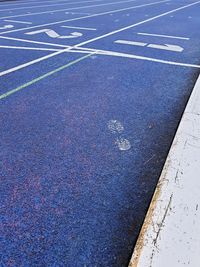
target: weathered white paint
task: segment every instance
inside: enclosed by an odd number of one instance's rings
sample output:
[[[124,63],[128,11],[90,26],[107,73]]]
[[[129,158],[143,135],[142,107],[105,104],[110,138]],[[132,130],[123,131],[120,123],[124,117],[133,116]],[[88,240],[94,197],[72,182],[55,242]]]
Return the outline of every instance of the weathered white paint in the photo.
[[[190,38],[186,37],[176,36],[161,34],[153,33],[139,32],[137,34],[146,36],[150,36],[161,37],[173,39],[186,40],[190,40]]]
[[[96,31],[96,28],[90,28],[86,27],[88,28],[84,27],[72,26],[63,25],[65,26],[60,26],[64,28],[74,29],[87,30],[92,31]]]
[[[152,3],[139,5],[126,8],[118,9],[113,10],[99,13],[85,16],[80,17],[76,18],[68,19],[66,20],[56,21],[49,23],[41,24],[34,26],[23,28],[7,31],[1,32],[0,34],[5,34],[13,32],[17,32],[30,29],[36,28],[47,27],[45,26],[55,25],[67,22],[82,20],[83,19],[96,17],[106,15],[113,15],[113,13],[116,13],[123,12],[123,11],[135,9],[147,6],[151,6],[154,5],[168,1],[168,0],[159,2],[154,2]],[[68,13],[72,13],[72,12],[66,12]],[[73,12],[73,14],[75,14],[75,12]],[[76,14],[78,14],[77,11]]]
[[[157,34],[149,33],[140,32],[136,33],[139,35],[150,36],[157,37],[161,37],[175,39],[185,40],[189,40],[191,38],[186,37],[174,36],[161,34]]]
[[[116,40],[115,43],[120,44],[130,45],[135,46],[142,46],[143,47],[147,45],[147,43],[133,41],[123,40]]]
[[[1,27],[0,26],[0,30],[3,29],[9,29],[15,27],[12,25],[6,25]]]
[[[187,8],[196,5],[200,3],[200,1],[199,1],[186,5],[180,7],[160,14],[150,18],[125,27],[94,38],[85,41],[73,46],[67,48],[60,51],[57,51],[51,54],[28,62],[9,69],[4,71],[0,72],[0,76],[3,76],[13,72],[45,60],[56,56],[71,50],[79,48],[79,49],[85,45],[101,39],[124,31],[151,21],[158,19],[162,17],[170,14]],[[118,53],[112,52],[112,55],[121,56],[131,58],[144,60],[166,64],[168,64],[187,67],[191,67],[200,68],[200,65],[191,64],[176,62],[169,61],[152,58],[134,55],[130,55],[130,54],[126,55],[125,53]],[[161,3],[168,1],[168,0],[152,3],[150,4]],[[104,52],[100,54],[104,54],[107,55],[107,51],[105,52],[104,50]],[[100,49],[95,51],[100,52]],[[91,50],[90,48],[88,51]],[[96,52],[92,52],[95,53],[96,55]]]
[[[149,209],[134,251],[129,267],[181,267],[185,266],[196,267],[200,267],[200,174],[200,77],[199,77],[194,88],[178,129],[159,181]]]
[[[59,35],[58,33],[51,29],[40,29],[42,30],[38,30],[30,32],[24,33],[28,35],[33,35],[37,34],[44,33],[50,37],[53,38],[67,39],[76,38],[81,36],[84,34],[77,32],[72,32],[70,35],[64,36]]]
[[[168,44],[159,45],[157,44],[151,44],[147,45],[147,47],[156,49],[165,50],[173,52],[182,52],[184,50],[181,46]]]
[[[181,46],[168,44],[162,44],[164,45],[156,44],[151,44],[140,42],[124,40],[116,40],[115,43],[120,44],[130,45],[135,46],[139,46],[151,48],[162,50],[164,50],[176,52],[182,52],[184,50]]]
[[[4,9],[0,9],[0,13],[1,11],[3,12],[13,10],[29,9],[39,8],[46,7],[50,7],[64,5],[77,4],[81,4],[91,2],[95,3],[93,2],[104,1],[102,0],[89,0],[87,1],[74,2],[58,3],[58,2],[55,4],[56,3],[52,4],[44,5],[30,6],[30,3],[28,7],[22,7],[12,8]]]
[[[32,22],[21,21],[15,20],[5,20],[3,21],[16,23],[23,24],[32,24]]]
[[[37,12],[31,13],[33,12],[28,12],[23,14],[15,15],[10,16],[0,17],[0,19],[15,18],[20,17],[32,16],[35,15],[48,14],[52,12],[54,13],[68,11],[72,10],[76,10],[88,8],[105,6],[118,4],[123,3],[135,2],[137,0],[126,0],[124,1],[120,1],[116,2],[106,3],[96,5],[80,6],[81,7],[67,8],[54,10],[48,11]]]

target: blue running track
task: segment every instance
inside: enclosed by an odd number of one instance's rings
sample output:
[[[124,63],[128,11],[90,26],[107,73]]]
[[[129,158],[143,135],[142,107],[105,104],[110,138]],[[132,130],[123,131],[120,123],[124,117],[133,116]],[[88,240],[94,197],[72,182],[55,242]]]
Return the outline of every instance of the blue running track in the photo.
[[[123,267],[127,266],[175,133],[197,77],[200,69],[200,1],[190,0],[26,0],[0,2],[0,205],[0,267]]]

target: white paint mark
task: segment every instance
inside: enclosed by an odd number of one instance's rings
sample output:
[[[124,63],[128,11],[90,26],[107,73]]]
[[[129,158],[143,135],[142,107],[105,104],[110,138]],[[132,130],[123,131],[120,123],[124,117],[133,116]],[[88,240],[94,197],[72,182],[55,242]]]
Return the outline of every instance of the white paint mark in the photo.
[[[120,121],[116,120],[110,120],[107,125],[109,130],[113,133],[120,133],[124,131],[124,128]]]
[[[136,33],[139,35],[150,36],[161,37],[168,38],[177,39],[184,40],[188,40],[191,38],[177,36],[173,36],[160,34],[155,34],[140,32]]]
[[[94,14],[87,16],[80,17],[78,18],[74,18],[66,20],[59,21],[50,23],[42,24],[34,26],[28,28],[24,28],[7,31],[1,32],[0,34],[4,34],[13,32],[17,32],[29,29],[38,28],[44,27],[52,25],[55,25],[67,22],[76,21],[88,18],[91,18],[105,15],[109,14],[112,15],[112,13],[116,13],[121,12],[128,10],[130,10],[140,8],[142,7],[155,5],[161,3],[165,3],[167,1],[171,1],[169,0],[163,0],[165,1],[154,2],[152,3],[139,5],[127,8],[125,8],[114,10],[109,11],[100,13]]]
[[[121,40],[116,40],[115,43],[119,44],[123,44],[137,46],[142,46],[143,47],[147,45],[147,43],[133,41]]]
[[[78,29],[83,30],[95,31],[98,29],[94,28],[89,28],[83,27],[79,27],[75,26],[77,27],[73,26],[60,26],[64,28]]]
[[[122,44],[137,46],[143,46],[143,47],[145,46],[151,48],[157,49],[170,51],[177,52],[182,52],[184,49],[181,47],[177,45],[166,44],[162,45],[154,44],[150,44],[139,42],[123,40],[119,40],[115,41],[115,43]]]
[[[126,151],[130,149],[131,147],[131,145],[129,141],[130,140],[120,137],[118,138],[117,138],[115,143],[116,143],[119,149],[119,150],[124,151]]]
[[[28,1],[24,2],[17,1],[17,3],[1,4],[1,7],[6,7],[6,6],[10,7],[24,5],[29,5],[30,7],[30,3],[33,4],[41,4],[41,1],[37,2],[39,1],[32,0],[34,1],[30,0],[27,2]],[[64,2],[68,3],[70,1],[68,0],[59,0],[56,2]],[[45,3],[49,3],[48,2],[52,3],[53,2],[54,4],[55,0],[51,0],[53,1],[45,1]]]
[[[28,35],[33,35],[43,33],[47,34],[49,37],[53,38],[68,39],[80,37],[84,34],[77,32],[72,32],[70,35],[66,36],[62,36],[55,32],[54,30],[50,29],[43,29],[35,31],[24,33]]]
[[[107,3],[95,5],[84,6],[71,8],[67,8],[63,9],[53,10],[54,13],[68,11],[72,10],[83,9],[92,7],[96,7],[112,5],[123,3],[135,2],[137,0],[125,0],[127,1],[122,1]],[[36,12],[32,13],[28,12],[24,14],[16,15],[1,17],[0,18],[1,19],[13,18],[22,17],[30,15],[32,16],[36,15],[47,14],[52,12],[52,10],[50,11]]]
[[[0,27],[0,29],[10,29],[14,27],[13,25],[6,25],[2,27]]]
[[[165,50],[175,52],[182,52],[184,50],[181,46],[168,44],[161,45],[155,44],[150,44],[146,47],[157,49]]]
[[[71,46],[57,44],[46,42],[35,41],[33,40],[21,39],[12,37],[4,36],[0,36],[1,39],[11,40],[16,41],[28,43],[31,43],[45,45],[58,47],[67,48]]]
[[[0,45],[0,48],[10,49],[25,50],[29,50],[44,51],[60,51],[60,49],[54,49],[46,48],[30,47],[14,46],[6,46]]]
[[[142,56],[140,56],[132,54],[123,53],[111,51],[105,50],[101,50],[99,49],[95,51],[97,52],[95,53],[108,56],[113,56],[125,58],[141,60],[147,61],[164,64],[172,65],[176,66],[185,67],[200,68],[200,65],[198,65],[187,63],[171,61],[154,58]],[[88,50],[88,52],[90,51],[92,50]]]
[[[57,6],[78,4],[93,2],[93,3],[95,2],[104,1],[102,0],[88,0],[88,1],[72,2],[62,3],[58,3],[50,5],[49,4],[47,5],[39,5],[35,6],[21,7],[14,8],[4,9],[0,9],[0,13],[1,11],[3,12],[11,10],[15,10],[28,9],[40,8],[45,7],[50,7]]]
[[[193,3],[165,12],[158,15],[131,25],[125,27],[108,33],[92,39],[86,41],[78,44],[72,47],[64,49],[61,51],[56,52],[51,54],[26,63],[7,70],[2,72],[0,72],[0,76],[6,75],[7,74],[29,66],[42,61],[48,59],[66,52],[70,50],[75,49],[84,45],[95,41],[115,34],[134,27],[141,25],[150,21],[152,21],[165,16],[172,13],[179,11],[198,4],[200,3],[200,1],[198,1]],[[127,54],[113,52],[113,55],[126,57],[129,58],[139,59],[144,60],[161,63],[179,66],[188,67],[200,68],[200,65],[191,64],[162,60],[153,58]]]
[[[23,24],[32,24],[32,22],[19,21],[15,20],[5,20],[3,21],[10,22],[11,22]]]

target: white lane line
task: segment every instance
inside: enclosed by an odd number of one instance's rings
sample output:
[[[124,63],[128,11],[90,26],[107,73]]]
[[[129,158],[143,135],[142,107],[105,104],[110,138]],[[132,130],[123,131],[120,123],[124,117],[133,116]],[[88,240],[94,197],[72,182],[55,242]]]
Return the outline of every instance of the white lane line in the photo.
[[[95,31],[98,29],[94,28],[90,28],[80,27],[75,26],[77,27],[73,26],[60,26],[64,28],[78,29],[83,30]]]
[[[16,6],[25,5],[30,5],[30,1],[32,5],[33,4],[38,4],[45,3],[49,2],[52,3],[56,2],[54,0],[47,1],[41,2],[43,1],[36,1],[38,2],[30,0],[29,0],[27,4],[27,1],[21,2],[22,1],[18,1],[18,3],[12,3],[4,5],[5,4],[0,4],[1,7],[5,7],[3,6],[8,7]],[[58,0],[57,2],[64,2],[68,3],[70,0]]]
[[[165,267],[173,266],[174,267],[181,267],[186,266],[195,267],[199,266],[200,230],[199,224],[200,218],[200,214],[199,210],[200,204],[200,181],[199,177],[200,171],[200,83],[200,76],[199,76],[194,87],[191,95],[182,117],[159,180],[153,197],[140,233],[130,262],[129,267],[142,267],[147,266],[156,267],[160,266]]]
[[[31,16],[44,14],[61,12],[73,10],[85,9],[85,8],[106,6],[110,5],[114,5],[122,3],[122,4],[131,2],[135,2],[137,0],[124,0],[126,1],[122,1],[107,3],[95,5],[84,6],[71,8],[67,8],[55,10],[39,12],[31,13],[26,14],[28,13],[18,15],[14,15],[10,16],[0,17],[0,19],[14,18],[27,16]]]
[[[59,6],[64,5],[80,4],[84,3],[93,2],[97,2],[101,1],[101,2],[105,0],[86,0],[88,1],[72,2],[62,3],[58,4],[46,5],[30,6],[26,7],[13,8],[5,9],[0,9],[0,12],[15,10],[28,9],[38,8],[45,7]]]
[[[19,21],[15,20],[3,20],[7,22],[12,22],[22,24],[32,24],[32,22]]]
[[[138,5],[126,8],[118,9],[104,12],[90,15],[89,16],[85,16],[76,18],[64,20],[55,22],[43,24],[30,27],[29,27],[18,29],[8,31],[0,32],[0,34],[4,34],[8,33],[17,32],[21,31],[26,30],[37,28],[46,27],[46,26],[55,25],[67,22],[76,21],[84,19],[96,17],[105,15],[112,14],[125,11],[139,8],[143,7],[150,6],[162,3],[165,3],[171,0],[165,0],[163,1],[155,2],[147,4]]]
[[[97,49],[96,52],[96,54],[108,56],[114,56],[119,57],[132,59],[136,59],[141,60],[148,61],[152,62],[165,64],[178,66],[183,67],[187,67],[200,68],[200,65],[193,64],[187,63],[178,62],[165,60],[154,58],[142,56],[135,55],[133,54],[129,54],[117,52],[109,51],[105,50],[101,50]],[[92,50],[87,50],[85,47],[83,51],[94,51],[96,50],[90,49]]]
[[[177,36],[173,36],[160,34],[153,34],[141,32],[136,33],[139,35],[149,36],[162,37],[176,39],[184,40],[188,40],[191,38]]]
[[[16,46],[8,46],[0,45],[0,48],[5,49],[12,49],[23,50],[27,50],[44,51],[52,52],[57,51],[61,51],[61,49],[57,48],[58,49],[54,48],[46,48],[36,47],[32,47]],[[97,51],[99,50],[92,50],[94,49],[89,50],[85,50],[81,48],[79,49],[81,50],[75,49],[77,50],[70,50],[66,52],[69,53],[67,52],[76,53],[90,54],[92,51],[92,53]]]
[[[91,13],[77,12],[65,12],[65,14],[72,14],[75,15],[73,14],[84,15],[91,15]]]
[[[8,49],[12,49],[25,50],[30,50],[45,51],[60,51],[60,49],[43,48],[31,47],[15,46],[8,46],[0,45],[0,48]]]
[[[57,44],[46,42],[35,41],[33,40],[22,39],[11,37],[4,36],[0,36],[1,39],[16,41],[28,43],[39,44],[51,46],[62,47],[62,48],[66,48],[71,47],[66,45]]]
[[[146,23],[157,19],[167,15],[184,9],[198,4],[200,3],[200,1],[197,1],[190,4],[186,5],[185,5],[181,7],[174,9],[173,10],[162,13],[161,14],[147,19],[139,22],[122,28],[111,32],[94,38],[87,41],[85,41],[80,45],[77,46],[82,46],[89,43],[94,42],[101,39],[121,32],[135,27]]]
[[[78,44],[72,47],[68,48],[62,50],[43,57],[41,57],[37,59],[18,66],[17,66],[14,68],[6,70],[7,71],[0,72],[0,76],[6,75],[7,74],[18,70],[29,66],[42,61],[61,54],[67,51],[78,48],[84,45],[95,41],[101,39],[115,34],[123,31],[137,26],[143,24],[157,19],[167,15],[184,9],[198,4],[200,3],[200,1],[198,1],[193,3],[192,3],[169,11],[142,21],[139,22],[125,27],[111,32],[100,36]],[[158,62],[157,58],[156,60],[151,58],[150,61]],[[158,61],[164,63],[164,61],[160,60]],[[138,56],[134,56],[135,58]],[[145,59],[148,60],[148,58]],[[142,58],[144,57],[139,57]]]
[[[142,46],[143,47],[147,45],[147,43],[133,41],[121,40],[116,40],[115,43],[119,44],[123,44],[137,46]]]
[[[171,61],[163,60],[155,58],[148,57],[131,54],[117,52],[106,50],[101,50],[97,49],[80,47],[79,49],[74,48],[73,46],[69,46],[67,50],[58,49],[54,48],[54,49],[49,48],[33,47],[10,46],[3,46],[3,44],[0,48],[14,49],[25,50],[47,51],[56,51],[64,53],[78,53],[89,54],[94,53],[97,55],[110,56],[126,58],[131,59],[141,60],[159,63],[170,65],[180,66],[181,67],[200,68],[200,65],[198,65],[187,63]],[[17,71],[18,70],[24,68],[26,63],[21,65],[15,67],[11,69],[9,69],[9,72],[5,71],[1,73],[0,72],[0,76],[16,71],[16,68],[18,67]],[[35,60],[31,61],[35,63]]]

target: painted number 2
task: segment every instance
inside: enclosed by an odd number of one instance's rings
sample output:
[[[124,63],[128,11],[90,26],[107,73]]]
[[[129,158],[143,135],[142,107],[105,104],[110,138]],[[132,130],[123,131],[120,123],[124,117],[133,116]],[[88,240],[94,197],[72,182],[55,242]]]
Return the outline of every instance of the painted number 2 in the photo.
[[[53,38],[66,39],[70,39],[74,38],[81,37],[83,34],[79,32],[73,32],[69,35],[63,36],[58,34],[58,33],[51,29],[41,29],[43,30],[39,30],[26,33],[28,35],[33,35],[37,34],[44,33],[50,37]]]

